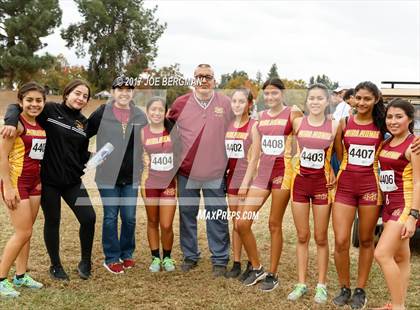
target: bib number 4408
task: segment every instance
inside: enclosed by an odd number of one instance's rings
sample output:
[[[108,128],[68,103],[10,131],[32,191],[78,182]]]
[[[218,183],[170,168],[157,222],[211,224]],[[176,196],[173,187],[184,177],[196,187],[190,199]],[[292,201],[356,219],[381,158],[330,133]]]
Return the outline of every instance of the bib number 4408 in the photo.
[[[262,150],[264,154],[269,155],[273,155],[277,156],[282,154],[284,152],[285,146],[284,136],[279,136],[265,135],[262,137],[261,144]]]

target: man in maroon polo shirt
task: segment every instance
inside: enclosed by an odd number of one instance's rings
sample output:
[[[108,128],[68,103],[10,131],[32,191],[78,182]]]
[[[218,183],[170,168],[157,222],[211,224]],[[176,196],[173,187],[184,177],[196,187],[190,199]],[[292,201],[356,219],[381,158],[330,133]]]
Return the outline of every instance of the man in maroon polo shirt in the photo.
[[[167,115],[169,119],[176,122],[182,144],[181,164],[178,175],[178,187],[180,218],[180,242],[184,257],[183,263],[181,267],[183,271],[188,271],[196,266],[200,256],[197,240],[197,218],[202,190],[205,204],[206,215],[207,235],[210,250],[214,276],[224,276],[229,258],[229,248],[230,242],[227,216],[219,216],[223,213],[226,215],[227,207],[224,186],[224,177],[227,161],[224,142],[226,128],[233,117],[229,98],[214,91],[215,82],[213,69],[209,65],[201,64],[194,71],[195,78],[202,82],[193,92],[182,96],[176,99]]]

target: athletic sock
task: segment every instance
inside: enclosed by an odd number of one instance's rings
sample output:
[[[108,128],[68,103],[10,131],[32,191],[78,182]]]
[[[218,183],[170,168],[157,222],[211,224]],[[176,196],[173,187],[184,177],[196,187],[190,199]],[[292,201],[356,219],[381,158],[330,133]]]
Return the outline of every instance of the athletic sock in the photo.
[[[154,257],[160,258],[160,252],[159,247],[158,249],[152,250],[151,251],[151,255]]]
[[[171,258],[171,250],[172,249],[168,250],[163,249],[163,258],[167,257],[170,258]]]
[[[240,270],[241,264],[239,261],[234,261],[233,264],[233,268],[239,268]]]
[[[15,277],[16,275],[16,279],[20,279],[24,278],[25,274],[26,273],[19,275],[16,274]]]

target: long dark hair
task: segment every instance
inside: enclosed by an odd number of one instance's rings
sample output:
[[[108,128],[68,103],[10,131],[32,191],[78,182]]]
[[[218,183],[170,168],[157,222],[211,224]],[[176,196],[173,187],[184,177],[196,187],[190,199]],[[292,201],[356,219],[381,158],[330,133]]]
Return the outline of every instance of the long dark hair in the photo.
[[[354,93],[355,91],[355,95],[359,90],[364,89],[372,93],[377,101],[373,108],[372,113],[372,117],[374,124],[381,132],[383,136],[386,132],[385,117],[386,116],[385,111],[385,106],[383,101],[382,94],[378,87],[373,83],[369,81],[365,81],[358,84],[355,88]]]
[[[389,102],[386,108],[386,115],[388,112],[389,108],[393,107],[402,109],[407,116],[411,121],[408,128],[411,134],[412,133],[414,132],[414,121],[415,110],[413,105],[409,102],[400,98],[395,98]]]
[[[64,87],[63,94],[63,102],[65,103],[67,99],[67,96],[77,87],[81,85],[87,87],[88,91],[88,96],[87,101],[89,101],[91,96],[91,90],[89,84],[85,81],[80,79],[76,79],[71,81]]]
[[[165,99],[161,97],[157,96],[153,96],[146,104],[146,111],[148,111],[150,107],[153,103],[157,101],[161,102],[164,107],[164,116],[165,114],[164,121],[164,127],[169,134],[172,130],[174,126],[174,123],[170,121],[166,118],[166,116],[168,109],[168,104],[167,104]]]

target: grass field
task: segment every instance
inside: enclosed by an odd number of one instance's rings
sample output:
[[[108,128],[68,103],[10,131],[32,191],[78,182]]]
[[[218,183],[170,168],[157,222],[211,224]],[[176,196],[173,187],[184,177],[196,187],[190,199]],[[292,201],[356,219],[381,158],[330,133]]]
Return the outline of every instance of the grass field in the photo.
[[[42,236],[43,216],[41,210],[34,228],[30,264],[31,275],[45,284],[45,289],[38,292],[23,290],[20,298],[15,300],[0,299],[0,309],[196,309],[200,308],[219,309],[336,309],[330,304],[318,307],[312,302],[316,280],[315,244],[312,239],[310,246],[310,254],[309,277],[310,293],[298,303],[287,302],[286,298],[296,281],[295,251],[296,235],[289,207],[284,220],[284,250],[279,266],[280,287],[271,293],[263,293],[257,287],[245,288],[237,280],[213,279],[211,275],[211,264],[209,259],[204,222],[199,222],[199,244],[202,251],[202,257],[198,268],[187,274],[178,270],[172,273],[151,274],[148,270],[150,258],[146,235],[146,213],[139,199],[137,215],[137,248],[135,255],[137,266],[123,275],[112,275],[102,267],[103,259],[101,243],[102,207],[96,204],[97,220],[93,254],[93,277],[86,282],[78,278],[76,268],[80,255],[78,236],[78,223],[68,207],[63,206],[61,232],[61,256],[63,264],[72,279],[68,282],[57,282],[50,279],[48,275],[49,262]],[[374,262],[367,290],[370,307],[379,306],[388,301],[388,292],[379,266]],[[268,203],[263,208],[254,228],[264,266],[268,266],[269,258]],[[417,251],[412,257],[412,274],[407,301],[408,309],[420,309],[420,255]],[[13,232],[8,220],[7,212],[4,205],[0,202],[0,249],[3,249],[5,243]],[[331,299],[338,289],[332,253],[330,254],[329,277],[328,285]],[[181,254],[179,244],[178,212],[174,221],[175,240],[173,256],[179,265],[181,261]],[[14,101],[13,93],[8,99],[0,91],[0,119],[4,116],[4,105]],[[352,247],[352,283],[355,284],[356,266],[358,250]],[[93,177],[91,173],[84,178],[86,184],[93,185]],[[89,192],[95,202],[98,197],[98,191],[93,189]],[[333,252],[333,235],[330,227],[330,252]],[[96,105],[91,103],[90,110]]]

